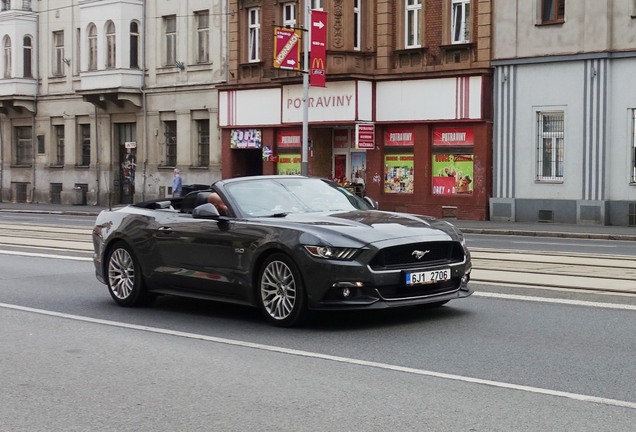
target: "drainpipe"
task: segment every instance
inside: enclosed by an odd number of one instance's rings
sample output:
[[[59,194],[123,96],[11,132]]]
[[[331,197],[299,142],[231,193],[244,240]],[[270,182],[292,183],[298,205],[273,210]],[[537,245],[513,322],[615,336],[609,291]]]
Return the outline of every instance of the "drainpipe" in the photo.
[[[100,206],[100,197],[101,189],[100,184],[101,186],[100,179],[101,174],[100,167],[100,152],[99,143],[98,136],[99,138],[98,127],[98,116],[97,105],[94,105],[95,129],[95,145],[96,163],[95,167],[96,175],[96,205]]]
[[[3,120],[2,116],[0,114],[0,202],[3,202],[3,188],[4,166],[4,157],[3,159],[4,151],[4,141],[2,124]]]
[[[140,89],[142,93],[143,117],[142,143],[143,145],[143,173],[142,196],[142,201],[145,201],[146,186],[147,182],[148,151],[147,132],[147,118],[148,114],[147,109],[147,96],[145,83],[146,79],[146,22],[147,24],[146,15],[146,0],[143,0],[143,16],[141,36],[141,48],[142,62],[141,66],[142,74],[142,85]]]

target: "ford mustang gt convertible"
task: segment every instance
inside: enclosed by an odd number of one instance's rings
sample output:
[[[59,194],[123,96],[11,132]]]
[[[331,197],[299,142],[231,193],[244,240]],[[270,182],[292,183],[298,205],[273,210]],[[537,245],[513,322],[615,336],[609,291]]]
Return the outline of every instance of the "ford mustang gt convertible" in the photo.
[[[120,306],[136,306],[146,304],[159,295],[176,295],[248,305],[259,308],[268,322],[279,326],[294,326],[303,321],[311,311],[328,310],[378,309],[421,305],[441,306],[451,300],[469,296],[472,292],[468,285],[471,268],[470,254],[460,230],[448,222],[421,215],[380,211],[372,199],[359,197],[343,187],[328,180],[314,177],[272,175],[236,178],[216,181],[209,189],[194,191],[181,198],[148,201],[100,212],[93,228],[94,260],[97,280],[106,284],[114,301]]]

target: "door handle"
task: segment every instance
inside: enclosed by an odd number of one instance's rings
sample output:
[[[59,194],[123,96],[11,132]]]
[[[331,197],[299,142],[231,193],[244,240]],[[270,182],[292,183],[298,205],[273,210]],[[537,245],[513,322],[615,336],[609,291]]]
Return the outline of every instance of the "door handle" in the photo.
[[[172,232],[172,228],[170,227],[160,227],[156,230],[162,233],[169,234]]]

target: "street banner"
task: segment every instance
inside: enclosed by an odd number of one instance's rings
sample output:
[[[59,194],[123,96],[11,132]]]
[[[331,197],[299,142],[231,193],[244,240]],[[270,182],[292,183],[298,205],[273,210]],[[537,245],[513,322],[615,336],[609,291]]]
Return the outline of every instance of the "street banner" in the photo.
[[[293,29],[282,27],[274,27],[274,52],[273,67],[279,69],[300,70],[300,53],[301,30]]]
[[[309,76],[310,86],[321,87],[326,87],[326,52],[327,30],[327,12],[318,10],[311,10],[311,39]]]

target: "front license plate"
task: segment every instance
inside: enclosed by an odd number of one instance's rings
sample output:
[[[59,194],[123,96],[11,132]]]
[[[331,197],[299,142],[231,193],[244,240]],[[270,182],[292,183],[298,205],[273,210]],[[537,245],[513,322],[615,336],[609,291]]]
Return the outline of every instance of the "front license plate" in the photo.
[[[406,285],[429,284],[449,280],[451,276],[451,272],[449,268],[438,270],[419,272],[412,272],[406,273],[405,278]]]

